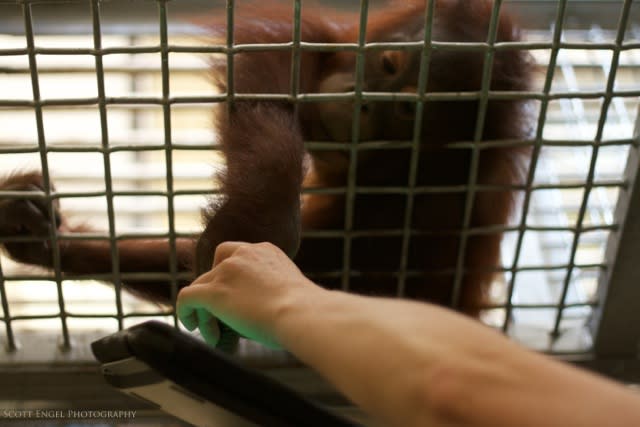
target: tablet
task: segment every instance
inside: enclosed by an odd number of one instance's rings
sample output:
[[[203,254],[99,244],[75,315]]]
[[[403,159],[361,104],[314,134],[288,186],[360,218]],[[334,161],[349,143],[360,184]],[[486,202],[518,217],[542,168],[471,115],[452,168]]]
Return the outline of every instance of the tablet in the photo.
[[[108,383],[126,393],[151,403],[160,409],[195,426],[209,427],[234,426],[284,426],[353,427],[358,425],[301,396],[291,389],[276,381],[239,364],[227,355],[201,341],[166,324],[155,321],[149,321],[113,334],[92,343],[92,351],[102,366],[102,372]]]

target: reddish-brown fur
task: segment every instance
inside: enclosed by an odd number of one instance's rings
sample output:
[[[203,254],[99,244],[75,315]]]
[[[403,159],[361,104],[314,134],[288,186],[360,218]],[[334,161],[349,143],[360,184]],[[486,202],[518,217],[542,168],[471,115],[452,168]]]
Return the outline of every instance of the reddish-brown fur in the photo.
[[[206,228],[197,243],[178,238],[178,271],[208,271],[216,245],[225,240],[271,241],[293,256],[298,266],[327,287],[339,287],[343,260],[343,238],[300,236],[300,231],[344,229],[345,195],[300,195],[302,187],[346,187],[350,157],[346,150],[312,152],[306,161],[303,140],[350,142],[352,102],[300,103],[297,114],[289,102],[236,101],[229,110],[225,104],[216,109],[216,122],[228,168],[222,178],[224,198],[206,210]],[[448,304],[451,298],[467,192],[453,190],[449,193],[417,193],[411,225],[418,232],[410,241],[406,296]],[[422,125],[417,186],[464,186],[469,178],[471,150],[443,146],[449,143],[474,141],[478,101],[427,101]],[[353,237],[350,286],[353,291],[383,295],[396,293],[402,238],[398,234],[386,237]],[[282,94],[290,92],[291,52],[250,52],[234,56],[234,92]],[[437,0],[433,37],[435,41],[486,42],[493,4],[482,0]],[[291,42],[293,29],[291,7],[261,1],[236,11],[234,40],[236,44]],[[475,315],[499,261],[500,232],[470,235],[465,256],[462,301],[464,310]],[[478,91],[480,87],[485,54],[466,51],[432,50],[427,92]],[[301,54],[300,93],[350,91],[356,56],[353,52],[330,53],[305,51]],[[421,40],[425,3],[419,1],[398,1],[370,14],[366,41],[400,41]],[[419,50],[405,55],[372,51],[366,55],[365,90],[398,92],[417,85]],[[409,149],[361,150],[358,156],[357,185],[369,187],[401,187],[409,184]],[[404,226],[406,196],[398,194],[356,194],[354,202],[354,231],[400,229]],[[358,14],[304,8],[301,39],[306,42],[357,43]],[[529,151],[519,147],[480,149],[478,184],[510,186],[521,183],[521,171]],[[412,140],[413,120],[403,121],[393,113],[412,106],[402,103],[379,102],[363,109],[362,138],[373,140]],[[157,240],[118,241],[120,272],[169,272],[168,242]],[[488,105],[482,140],[522,139],[528,133],[524,102],[491,100]],[[63,241],[60,246],[62,269],[68,273],[104,273],[112,271],[109,242]],[[1,235],[42,234],[49,223],[47,209],[38,201],[0,200]],[[530,71],[528,54],[517,50],[497,50],[491,76],[491,90],[508,91],[529,89]],[[506,224],[513,206],[513,191],[477,191],[470,220],[473,228]],[[51,254],[42,243],[6,243],[9,254],[19,261],[51,267]],[[169,301],[168,284],[129,281],[126,286],[155,300]],[[0,188],[5,190],[43,188],[37,174],[10,177]],[[509,16],[501,14],[497,38],[499,42],[518,41],[518,34]],[[214,72],[223,90],[226,85],[226,63],[214,62]],[[225,36],[224,16],[209,23],[215,36]],[[394,57],[391,67],[381,58]],[[60,231],[70,231],[63,219]]]

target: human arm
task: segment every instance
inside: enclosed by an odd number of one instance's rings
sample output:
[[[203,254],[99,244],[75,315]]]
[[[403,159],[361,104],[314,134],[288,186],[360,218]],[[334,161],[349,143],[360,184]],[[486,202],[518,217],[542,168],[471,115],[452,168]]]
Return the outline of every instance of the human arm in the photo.
[[[271,344],[279,343],[323,375],[342,392],[365,410],[389,425],[400,426],[436,425],[451,426],[616,426],[640,425],[640,398],[619,385],[526,350],[485,326],[451,311],[431,305],[406,301],[364,297],[322,289],[305,278],[281,251],[267,244],[224,243],[217,248],[213,269],[180,292],[177,313],[188,328],[196,328],[198,319],[192,314],[195,308],[208,311],[244,335]]]

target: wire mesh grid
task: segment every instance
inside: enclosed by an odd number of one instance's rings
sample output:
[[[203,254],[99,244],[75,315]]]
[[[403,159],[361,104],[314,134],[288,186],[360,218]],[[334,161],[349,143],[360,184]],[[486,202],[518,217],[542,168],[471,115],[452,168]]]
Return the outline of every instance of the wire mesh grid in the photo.
[[[307,235],[344,238],[343,269],[324,276],[339,276],[346,291],[355,272],[351,267],[352,240],[359,236],[402,236],[401,263],[397,276],[399,297],[403,295],[406,278],[424,274],[410,270],[407,261],[411,238],[420,233],[410,227],[415,194],[456,191],[466,195],[452,304],[457,306],[464,267],[466,242],[471,235],[504,231],[503,265],[493,290],[495,303],[486,308],[483,319],[537,348],[555,351],[588,351],[590,343],[582,328],[597,301],[594,282],[605,265],[602,253],[607,234],[617,229],[612,213],[618,192],[628,185],[621,173],[628,149],[635,144],[633,129],[639,95],[640,36],[630,20],[633,1],[611,2],[620,9],[617,29],[565,30],[568,2],[554,2],[556,21],[548,23],[550,30],[529,31],[523,42],[497,42],[497,18],[504,2],[495,1],[486,43],[459,43],[432,41],[433,1],[425,11],[423,40],[406,43],[366,43],[369,1],[360,1],[360,30],[357,43],[337,45],[301,42],[301,1],[293,1],[291,11],[296,18],[291,43],[266,45],[235,45],[233,39],[234,1],[225,3],[229,34],[223,45],[172,36],[168,1],[135,2],[158,16],[157,27],[148,36],[103,33],[102,11],[110,5],[96,0],[73,3],[87,11],[91,31],[85,37],[45,38],[34,32],[36,1],[13,2],[2,5],[20,13],[23,25],[17,36],[6,36],[7,47],[0,45],[0,72],[17,79],[28,76],[30,93],[0,97],[0,117],[29,124],[1,137],[0,152],[12,165],[14,156],[35,155],[47,189],[56,155],[92,159],[74,175],[66,160],[57,192],[0,192],[2,198],[44,197],[52,210],[53,199],[75,204],[78,211],[92,211],[106,219],[107,234],[84,233],[48,236],[55,251],[52,274],[34,274],[0,268],[0,292],[8,349],[15,349],[15,326],[30,320],[60,320],[64,347],[70,346],[69,324],[76,320],[113,319],[117,328],[156,314],[168,319],[171,312],[129,301],[121,291],[122,280],[141,277],[171,280],[174,301],[178,280],[190,278],[177,270],[175,238],[195,236],[197,225],[197,196],[215,194],[207,164],[194,167],[193,157],[210,156],[209,162],[216,163],[216,142],[204,120],[194,126],[190,111],[208,111],[212,104],[243,99],[288,101],[294,104],[354,99],[352,143],[345,145],[320,141],[307,141],[308,149],[347,150],[351,154],[349,179],[346,187],[305,190],[309,193],[346,194],[345,230],[311,231]],[[460,188],[417,186],[416,175],[423,107],[426,101],[472,99],[479,105],[474,141],[451,144],[451,148],[471,150],[472,158],[467,185]],[[386,141],[359,142],[361,102],[401,99],[417,103],[413,140],[394,144],[395,149],[412,149],[407,188],[358,187],[355,172],[361,152],[390,147]],[[476,183],[481,150],[521,144],[532,145],[534,154],[525,184],[511,188],[522,193],[515,222],[505,227],[471,228],[470,220],[475,193],[502,189]],[[233,56],[243,52],[268,50],[292,52],[291,93],[282,95],[233,93]],[[416,93],[375,93],[363,91],[364,55],[367,50],[384,48],[420,51],[419,85]],[[352,93],[336,94],[299,93],[300,53],[306,51],[351,51],[356,53],[356,84]],[[435,50],[462,49],[485,53],[481,90],[458,93],[426,92],[430,53]],[[538,120],[534,137],[526,141],[492,141],[480,143],[489,99],[526,99],[534,101]],[[531,50],[540,68],[539,88],[525,92],[502,92],[489,90],[494,53],[515,48]],[[111,244],[112,273],[72,277],[61,274],[57,240],[107,240]],[[390,230],[353,230],[353,209],[356,194],[406,194],[404,227]],[[167,237],[171,245],[171,270],[168,274],[119,272],[118,240]],[[115,283],[115,309],[101,314],[69,304],[70,288],[80,279],[104,280]],[[12,289],[34,280],[55,282],[57,310],[26,309],[16,315]],[[180,83],[180,73],[192,80],[194,74],[207,69],[206,56],[226,55],[229,93],[205,93],[206,79],[198,80],[203,86]],[[86,121],[92,111],[88,126],[100,132],[55,132],[75,122],[55,114],[60,111]],[[53,89],[67,75],[90,76],[86,90],[65,84]],[[578,329],[582,341],[557,346],[562,331]],[[103,183],[103,189],[89,191],[83,178]],[[64,176],[80,190],[64,191]],[[146,208],[136,201],[119,202],[144,197],[151,201]],[[62,122],[57,128],[47,125],[48,116]],[[518,324],[537,326],[520,334]],[[113,76],[126,76],[118,89]],[[176,160],[186,153],[188,168]],[[101,207],[94,207],[96,198],[104,199]],[[42,82],[49,80],[45,97]],[[162,226],[148,228],[149,220]],[[162,212],[159,220],[148,214]],[[123,132],[117,125],[124,125],[131,131]],[[112,118],[122,113],[122,122]]]

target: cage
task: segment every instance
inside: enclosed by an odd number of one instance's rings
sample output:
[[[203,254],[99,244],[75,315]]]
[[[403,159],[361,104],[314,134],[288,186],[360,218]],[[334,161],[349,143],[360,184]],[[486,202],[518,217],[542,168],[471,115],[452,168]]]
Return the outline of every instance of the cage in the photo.
[[[266,93],[251,94],[257,99],[285,99],[295,104],[333,100],[298,91],[301,54],[306,51],[350,51],[361,57],[376,44],[366,42],[364,29],[356,42],[339,46],[302,42],[300,26],[293,25],[290,43],[251,45],[212,41],[206,29],[192,19],[205,11],[233,21],[237,1],[169,0],[73,0],[67,1],[13,0],[0,2],[0,168],[3,173],[28,169],[41,171],[46,186],[55,181],[55,191],[0,191],[0,201],[30,198],[61,203],[64,212],[106,232],[51,233],[48,238],[54,248],[58,241],[100,241],[109,243],[112,271],[73,275],[60,270],[60,253],[56,254],[52,271],[30,270],[4,256],[0,260],[0,292],[4,350],[0,352],[0,399],[6,402],[51,402],[52,397],[105,407],[146,406],[126,401],[102,385],[88,350],[88,341],[153,317],[179,326],[173,311],[124,293],[121,284],[124,280],[155,279],[172,282],[174,298],[178,283],[192,276],[177,269],[176,239],[198,237],[205,198],[220,193],[213,173],[223,166],[218,140],[211,124],[211,108],[239,94],[219,92],[210,79],[211,56],[233,62],[233,55],[259,50],[284,51],[293,57],[291,92],[282,98]],[[505,7],[522,17],[523,39],[517,42],[496,42],[496,25],[491,26],[485,43],[456,43],[431,40],[428,30],[420,42],[390,43],[388,47],[421,51],[466,49],[483,53],[485,64],[491,64],[497,51],[512,49],[529,51],[535,62],[534,84],[531,90],[506,94],[490,90],[488,77],[483,80],[480,91],[440,95],[455,98],[477,97],[481,117],[491,99],[528,99],[535,129],[527,140],[492,142],[496,145],[528,146],[533,151],[523,184],[509,189],[518,192],[516,211],[509,223],[483,230],[472,227],[470,218],[476,193],[490,190],[477,183],[478,156],[492,143],[480,145],[481,131],[473,141],[458,143],[472,154],[459,240],[462,248],[478,233],[504,233],[499,267],[490,291],[490,303],[483,307],[479,318],[523,344],[631,383],[639,381],[640,295],[635,282],[635,242],[640,241],[637,217],[640,199],[636,184],[638,170],[640,67],[640,8],[630,0],[590,1],[495,0],[493,18]],[[407,164],[408,184],[380,190],[359,185],[356,178],[357,158],[370,150],[389,149],[384,140],[358,144],[357,137],[342,148],[352,153],[348,183],[340,188],[306,189],[306,193],[345,194],[344,229],[306,233],[311,236],[339,238],[342,246],[342,269],[311,277],[338,280],[346,289],[358,273],[349,254],[358,237],[399,237],[401,260],[395,273],[400,297],[405,280],[417,274],[406,261],[412,240],[420,233],[410,225],[414,198],[429,191],[461,191],[419,186],[415,179],[416,156]],[[346,405],[314,375],[284,355],[243,342],[238,357],[317,399],[337,406]],[[353,230],[354,197],[378,191],[401,195],[408,206],[399,227],[381,230]],[[118,242],[166,238],[170,243],[171,268],[167,273],[119,271]],[[321,4],[359,13],[361,28],[365,28],[369,12],[385,2],[370,0],[342,2],[325,0]],[[404,94],[368,94],[360,81],[348,95],[359,102]],[[459,249],[454,281],[458,291],[464,272],[464,249]],[[296,23],[304,7],[301,0],[284,1]],[[305,141],[308,150],[336,149],[331,141]],[[424,88],[409,100],[421,106],[431,96]],[[394,146],[415,151],[419,137]],[[0,242],[30,241],[28,237],[0,237]],[[433,18],[427,13],[424,28],[431,28]]]

